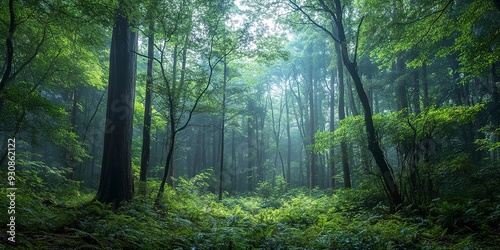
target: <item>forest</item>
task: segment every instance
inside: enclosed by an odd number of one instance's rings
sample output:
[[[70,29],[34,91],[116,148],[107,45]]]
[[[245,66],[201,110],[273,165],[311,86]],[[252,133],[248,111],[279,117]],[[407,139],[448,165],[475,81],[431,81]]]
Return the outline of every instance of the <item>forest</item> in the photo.
[[[1,220],[0,249],[498,249],[500,238],[500,0],[253,0],[6,0],[0,2],[0,216]]]

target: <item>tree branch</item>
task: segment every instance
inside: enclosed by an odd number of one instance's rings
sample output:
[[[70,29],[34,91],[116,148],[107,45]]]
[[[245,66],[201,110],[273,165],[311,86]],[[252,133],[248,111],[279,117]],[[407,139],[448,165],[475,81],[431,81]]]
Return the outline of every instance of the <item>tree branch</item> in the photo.
[[[364,17],[365,16],[363,16],[360,21],[358,25],[356,36],[356,39],[355,48],[353,61],[354,65],[358,65],[356,64],[357,62],[357,54],[359,42],[359,35],[362,23],[363,23]]]
[[[450,0],[446,3],[445,7],[440,10],[441,11],[435,12],[438,13],[438,12],[440,13],[437,18],[433,20],[433,21],[425,33],[420,39],[414,46],[415,47],[419,45],[423,40],[430,32],[430,31],[434,25],[441,17],[445,12],[445,11],[451,3],[453,3],[454,0]],[[433,14],[435,14],[434,12]]]
[[[9,32],[8,36],[6,40],[7,53],[6,60],[6,70],[5,70],[1,80],[0,81],[0,94],[11,78],[10,76],[12,69],[12,64],[14,51],[13,46],[13,37],[16,27],[15,20],[15,16],[13,4],[13,0],[9,0],[9,11],[10,17]]]
[[[315,26],[319,28],[325,32],[335,41],[340,43],[340,40],[336,37],[334,35],[331,31],[322,26],[312,19],[310,15],[303,10],[303,8],[298,5],[294,1],[290,0],[289,0],[289,4],[290,2],[292,6],[293,4],[293,9],[297,11],[299,11]],[[334,15],[331,17],[335,20],[336,20]]]

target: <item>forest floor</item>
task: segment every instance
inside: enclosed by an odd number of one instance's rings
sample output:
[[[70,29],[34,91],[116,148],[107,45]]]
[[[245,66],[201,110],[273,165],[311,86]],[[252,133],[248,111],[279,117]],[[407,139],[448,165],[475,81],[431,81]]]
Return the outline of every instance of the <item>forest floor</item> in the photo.
[[[380,202],[376,203],[368,189],[341,190],[333,193],[317,190],[295,189],[289,190],[263,185],[252,195],[228,197],[219,202],[216,195],[206,192],[207,184],[203,179],[195,179],[188,181],[180,180],[176,188],[167,190],[163,198],[163,205],[160,209],[154,205],[155,192],[145,196],[137,195],[132,202],[125,203],[114,212],[109,206],[93,201],[94,193],[82,194],[74,190],[45,201],[40,196],[32,197],[19,195],[16,211],[16,245],[9,244],[4,229],[0,238],[1,242],[0,249],[292,249],[497,249],[500,244],[500,204],[487,200],[480,200],[459,204],[437,201],[425,212],[405,208],[394,214],[388,213],[388,208]],[[0,206],[6,207],[4,198]]]

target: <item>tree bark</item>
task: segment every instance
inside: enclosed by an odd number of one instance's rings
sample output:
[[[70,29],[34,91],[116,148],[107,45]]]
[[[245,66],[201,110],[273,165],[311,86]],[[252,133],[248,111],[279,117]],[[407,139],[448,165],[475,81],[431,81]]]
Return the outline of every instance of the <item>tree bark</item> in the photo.
[[[334,125],[335,119],[334,120],[335,112],[335,80],[335,71],[333,70],[331,71],[330,90],[330,119],[329,130],[332,134],[335,130],[335,123]],[[328,176],[329,178],[329,188],[334,189],[335,187],[335,174],[336,176],[334,156],[335,156],[334,146],[332,145],[329,151],[329,154],[330,158],[328,162],[330,173]]]
[[[309,130],[309,144],[314,146],[315,141],[314,137],[315,131],[315,127],[314,94],[314,82],[313,75],[312,62],[309,71],[309,89],[308,93],[309,99],[309,106],[310,110],[309,113],[310,117]],[[312,150],[309,153],[310,160],[309,165],[309,173],[310,171],[309,180],[310,188],[312,189],[316,187],[316,160],[316,155]]]
[[[224,169],[224,146],[225,140],[224,142],[225,128],[226,100],[226,96],[227,74],[227,64],[228,63],[224,62],[223,81],[223,93],[222,106],[221,137],[220,161],[219,180],[218,198],[220,202],[222,199],[223,173]]]
[[[253,191],[253,190],[254,184],[253,186],[254,178],[253,173],[255,161],[255,157],[254,134],[254,117],[251,116],[253,115],[249,115],[247,119],[247,140],[248,148],[247,171],[247,191]],[[248,110],[249,112],[253,113],[255,104],[253,100],[249,100],[248,103]]]
[[[397,111],[401,111],[406,109],[408,108],[408,104],[407,89],[406,82],[407,81],[403,80],[404,76],[404,69],[405,67],[404,62],[402,58],[398,58],[396,61],[394,66],[395,70],[396,87],[396,91],[395,91],[397,102]]]
[[[427,69],[426,62],[423,62],[422,69],[422,76],[421,78],[423,90],[423,108],[426,109],[429,107],[429,95],[428,88],[427,73]]]
[[[286,117],[287,123],[286,123],[287,143],[287,172],[286,179],[287,183],[291,184],[291,149],[291,140],[290,125],[289,106],[288,92],[289,91],[285,90],[285,101]]]
[[[339,103],[338,111],[339,115],[339,120],[342,121],[346,118],[345,111],[345,93],[344,76],[342,60],[342,55],[339,43],[335,43],[335,49],[337,56],[338,83],[339,93],[338,101]],[[347,144],[345,141],[341,141],[341,158],[343,173],[344,188],[346,189],[351,188],[350,172],[350,168],[348,158],[347,148]]]
[[[356,105],[354,96],[353,91],[351,86],[350,81],[347,81],[347,89],[349,101],[349,107],[351,111],[352,116],[356,116],[359,115],[359,112]]]
[[[13,42],[13,38],[16,27],[15,19],[14,4],[13,6],[14,1],[13,0],[9,0],[9,16],[10,20],[9,25],[9,32],[6,41],[6,45],[7,51],[6,56],[6,60],[5,64],[6,68],[0,81],[0,93],[2,92],[4,88],[11,79],[12,64],[13,60],[14,53]]]
[[[337,13],[336,25],[338,30],[338,38],[341,44],[342,58],[345,65],[352,78],[362,106],[364,111],[364,118],[367,132],[368,146],[382,174],[386,188],[389,192],[392,210],[397,209],[403,202],[395,182],[390,168],[385,158],[385,156],[379,144],[373,122],[371,110],[367,96],[360,78],[355,59],[353,62],[349,59],[344,28],[342,22],[342,9],[340,0],[335,0],[335,4]]]
[[[110,56],[109,78],[107,108],[106,117],[106,128],[104,138],[104,147],[100,182],[96,198],[99,201],[105,203],[113,203],[116,209],[123,200],[129,201],[133,198],[134,190],[131,160],[132,132],[136,73],[136,55],[134,52],[137,48],[137,33],[130,30],[129,21],[125,13],[126,6],[121,0],[115,26],[113,29]]]
[[[414,78],[413,83],[414,81],[413,96],[413,100],[414,112],[415,114],[419,114],[420,112],[420,83],[419,70],[417,69],[415,69],[413,73]]]
[[[154,22],[151,22],[149,26],[150,34],[148,40],[148,54],[147,71],[146,82],[145,105],[144,117],[143,134],[143,140],[141,156],[140,181],[141,181],[140,188],[140,194],[146,194],[146,187],[147,175],[149,167],[150,155],[151,128],[152,98],[152,89],[151,91],[153,80],[153,68],[154,46]]]

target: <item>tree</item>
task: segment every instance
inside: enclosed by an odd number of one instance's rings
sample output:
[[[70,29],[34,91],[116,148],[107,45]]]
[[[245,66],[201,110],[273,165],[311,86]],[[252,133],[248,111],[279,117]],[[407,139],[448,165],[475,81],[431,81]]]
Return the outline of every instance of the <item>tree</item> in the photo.
[[[221,147],[220,158],[219,179],[218,198],[220,202],[222,199],[223,176],[224,170],[224,151],[225,137],[226,104],[226,100],[227,78],[227,61],[224,61],[223,78],[223,94],[222,101],[221,134]]]
[[[368,147],[380,170],[391,201],[391,208],[396,209],[403,202],[395,182],[393,175],[378,141],[373,121],[370,104],[359,75],[356,61],[358,44],[356,42],[352,60],[349,55],[348,42],[346,36],[343,21],[343,9],[340,0],[336,0],[332,3],[327,4],[322,0],[318,0],[316,7],[305,6],[299,6],[295,1],[288,0],[294,9],[301,12],[311,24],[319,28],[325,32],[336,42],[340,44],[343,63],[350,75],[353,81],[364,111],[364,118],[367,134]],[[319,9],[332,20],[336,33],[325,25],[319,24],[307,11],[312,8],[314,10]],[[363,19],[362,17],[358,26],[358,37]]]
[[[106,119],[106,129],[104,137],[104,147],[101,174],[99,186],[96,197],[97,200],[104,203],[113,203],[115,208],[119,206],[120,202],[133,199],[134,188],[131,159],[131,154],[135,88],[136,67],[137,33],[132,31],[130,27],[130,22],[126,10],[130,7],[122,0],[116,12],[115,25],[113,29],[110,54],[109,80]]]
[[[190,71],[189,80],[187,73],[186,61],[188,54],[184,52],[180,80],[176,81],[177,53],[178,44],[174,43],[173,56],[172,78],[168,74],[166,66],[166,57],[167,45],[155,45],[159,53],[159,58],[154,58],[160,67],[161,77],[165,85],[163,97],[167,108],[168,128],[169,135],[168,142],[168,150],[164,173],[157,197],[157,202],[161,199],[167,183],[173,187],[173,167],[174,151],[176,147],[176,138],[178,133],[186,129],[189,125],[201,100],[212,85],[215,70],[219,63],[236,50],[240,40],[244,38],[244,32],[239,31],[232,33],[228,33],[224,26],[224,17],[220,9],[225,8],[224,3],[202,2],[200,7],[195,14],[194,6],[186,6],[182,3],[177,3],[182,11],[176,12],[176,20],[163,20],[161,25],[166,26],[171,21],[175,21],[175,28],[168,30],[164,29],[163,37],[169,39],[174,35],[178,37],[185,37],[183,50],[188,51],[188,45],[192,45],[203,57],[203,61],[194,58],[190,63],[194,67]],[[200,31],[192,33],[198,36],[191,41],[190,39],[192,27],[197,25],[203,27]],[[185,20],[181,18],[188,16]]]
[[[141,184],[141,193],[145,195],[146,189],[147,174],[149,168],[151,145],[150,146],[151,136],[151,126],[152,104],[153,72],[154,44],[154,30],[155,24],[150,15],[149,20],[148,53],[146,83],[145,106],[144,117],[143,134],[143,138],[141,158],[140,178]],[[153,12],[152,9],[155,6],[150,6],[150,13]]]
[[[345,112],[345,95],[344,70],[342,64],[342,56],[340,46],[338,43],[335,43],[335,50],[337,57],[338,82],[339,94],[339,112],[338,110],[339,116],[339,121],[343,121],[346,117]],[[347,143],[344,141],[342,141],[340,146],[341,148],[341,159],[343,170],[344,189],[351,188],[350,171],[347,149]]]

